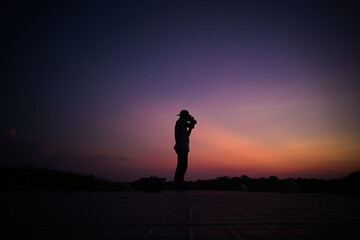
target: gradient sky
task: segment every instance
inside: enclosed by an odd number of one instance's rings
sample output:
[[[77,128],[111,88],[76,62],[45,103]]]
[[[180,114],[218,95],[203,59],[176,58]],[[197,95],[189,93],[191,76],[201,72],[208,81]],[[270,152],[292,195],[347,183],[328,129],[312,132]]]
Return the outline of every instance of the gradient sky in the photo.
[[[351,1],[224,1],[69,1],[11,1],[1,12],[1,125],[4,139],[11,138],[15,145],[11,150],[1,148],[3,156],[8,151],[22,152],[13,158],[1,157],[4,165],[32,165],[98,175],[107,179],[126,181],[154,175],[172,180],[176,164],[176,155],[174,151],[174,125],[180,109],[187,109],[199,121],[190,138],[189,168],[185,180],[209,179],[221,176],[234,176],[266,177],[275,175],[281,178],[296,177],[338,178],[360,169],[360,5]]]

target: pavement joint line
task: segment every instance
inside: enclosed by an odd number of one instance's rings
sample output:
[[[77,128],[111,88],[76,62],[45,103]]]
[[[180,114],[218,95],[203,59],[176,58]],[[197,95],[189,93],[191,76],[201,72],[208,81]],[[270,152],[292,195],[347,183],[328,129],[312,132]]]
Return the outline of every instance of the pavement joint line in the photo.
[[[237,240],[246,240],[238,234],[233,228],[234,227],[229,227],[231,226],[227,227],[227,229],[236,239]]]
[[[145,240],[149,239],[149,238],[152,234],[154,230],[154,228],[149,228],[149,229],[145,235],[141,238],[141,240]]]
[[[189,229],[189,240],[194,240],[195,239],[194,236],[194,230],[191,226]]]
[[[189,209],[189,220],[192,221],[193,221],[193,211],[191,207]]]
[[[172,208],[169,209],[161,216],[160,221],[164,221],[169,215],[172,211],[174,209]]]
[[[209,208],[209,209],[218,219],[218,220],[222,221],[223,219],[213,208]]]

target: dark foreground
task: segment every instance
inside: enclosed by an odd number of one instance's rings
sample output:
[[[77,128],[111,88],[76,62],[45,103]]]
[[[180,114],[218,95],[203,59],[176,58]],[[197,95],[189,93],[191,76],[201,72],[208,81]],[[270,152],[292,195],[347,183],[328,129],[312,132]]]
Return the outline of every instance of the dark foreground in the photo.
[[[235,192],[191,191],[177,192],[167,191],[158,193],[128,192],[76,192],[72,193],[58,192],[0,192],[1,203],[0,210],[1,231],[0,239],[178,239],[217,239],[351,239],[360,239],[360,197],[339,195],[328,195],[296,193],[290,194],[251,192]]]

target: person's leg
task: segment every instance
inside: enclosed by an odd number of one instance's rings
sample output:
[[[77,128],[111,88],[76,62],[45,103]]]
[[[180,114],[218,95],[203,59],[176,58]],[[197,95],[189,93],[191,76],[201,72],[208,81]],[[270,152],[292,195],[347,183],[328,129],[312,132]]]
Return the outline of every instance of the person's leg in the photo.
[[[182,187],[184,179],[184,176],[186,172],[188,163],[188,150],[176,149],[177,157],[178,157],[177,166],[174,177],[174,181],[173,183],[174,187]]]
[[[181,176],[181,184],[183,184],[184,180],[184,176],[187,170],[188,164],[188,152],[187,150],[183,150],[181,154],[182,154],[181,159],[180,178]]]
[[[180,150],[176,149],[175,150],[177,154],[177,165],[175,173],[174,178],[173,186],[176,187],[180,187],[181,185],[181,169],[182,155]]]

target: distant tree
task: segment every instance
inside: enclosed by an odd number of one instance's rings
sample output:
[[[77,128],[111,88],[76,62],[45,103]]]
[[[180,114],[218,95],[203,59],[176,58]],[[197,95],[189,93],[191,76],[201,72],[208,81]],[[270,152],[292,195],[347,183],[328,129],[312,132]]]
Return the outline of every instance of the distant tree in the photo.
[[[242,175],[241,178],[243,180],[250,180],[251,178],[245,175]]]
[[[222,177],[217,177],[216,180],[230,180],[230,177],[226,176],[220,176]]]
[[[275,176],[271,176],[267,179],[270,181],[271,181],[275,182],[279,180],[279,178]]]

